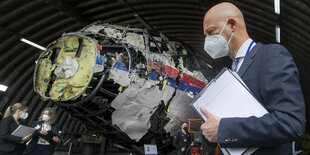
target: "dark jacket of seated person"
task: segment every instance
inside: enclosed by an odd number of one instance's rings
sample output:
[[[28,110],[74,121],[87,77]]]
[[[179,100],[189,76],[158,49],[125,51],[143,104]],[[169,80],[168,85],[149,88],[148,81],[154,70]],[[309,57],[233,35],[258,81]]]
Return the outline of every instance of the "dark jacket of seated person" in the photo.
[[[58,133],[59,129],[58,125],[55,122],[55,110],[52,108],[45,108],[42,112],[40,117],[38,121],[33,122],[32,126],[38,130],[33,134],[33,138],[32,139],[29,143],[26,148],[26,151],[27,155],[52,155],[54,151],[55,147],[56,144],[60,142],[60,140],[57,133]],[[53,132],[53,136],[52,136],[47,135],[52,133],[49,132]],[[52,139],[49,139],[45,137],[52,137]]]
[[[9,106],[6,112],[5,113],[4,117],[1,121],[0,128],[0,155],[21,155],[24,150],[25,146],[25,142],[29,140],[32,136],[30,135],[23,137],[19,137],[11,135],[11,133],[15,131],[21,123],[22,122],[18,119],[26,119],[28,115],[27,111],[28,107],[27,106],[20,103],[17,103],[12,106]]]

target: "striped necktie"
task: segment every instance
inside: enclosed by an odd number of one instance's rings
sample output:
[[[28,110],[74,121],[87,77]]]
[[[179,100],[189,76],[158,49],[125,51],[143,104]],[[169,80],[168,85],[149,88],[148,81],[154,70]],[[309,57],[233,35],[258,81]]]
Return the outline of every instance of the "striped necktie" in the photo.
[[[233,60],[232,67],[231,68],[233,72],[236,72],[237,70],[237,68],[239,61],[240,58],[236,58]]]

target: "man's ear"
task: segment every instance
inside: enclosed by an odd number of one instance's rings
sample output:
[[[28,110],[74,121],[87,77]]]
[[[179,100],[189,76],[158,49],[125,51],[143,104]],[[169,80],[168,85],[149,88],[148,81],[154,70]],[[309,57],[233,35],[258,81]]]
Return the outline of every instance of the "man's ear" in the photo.
[[[232,18],[229,18],[228,21],[227,25],[229,25],[229,28],[232,29],[232,33],[233,32],[237,29],[238,25],[236,20]]]

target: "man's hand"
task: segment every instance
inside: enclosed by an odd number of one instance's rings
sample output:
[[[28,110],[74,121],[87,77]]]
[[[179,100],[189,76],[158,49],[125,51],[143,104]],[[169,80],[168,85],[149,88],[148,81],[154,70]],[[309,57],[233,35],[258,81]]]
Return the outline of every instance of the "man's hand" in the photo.
[[[57,143],[61,142],[60,141],[60,140],[57,136],[53,136],[55,137],[52,137],[52,140]]]
[[[203,108],[200,108],[200,109],[205,116],[207,117],[207,121],[203,124],[201,126],[202,133],[209,142],[217,142],[218,138],[218,131],[219,125],[221,118],[217,117],[219,116],[214,115]]]
[[[182,149],[181,147],[181,152],[184,152],[185,151],[185,147],[183,147]]]
[[[49,133],[47,131],[43,130],[42,129],[39,133],[42,135],[47,135]]]

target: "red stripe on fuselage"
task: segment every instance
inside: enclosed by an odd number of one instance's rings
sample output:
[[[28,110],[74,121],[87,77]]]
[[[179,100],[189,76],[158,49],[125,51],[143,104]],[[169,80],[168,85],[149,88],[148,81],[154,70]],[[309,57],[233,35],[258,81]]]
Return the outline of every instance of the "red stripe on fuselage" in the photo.
[[[186,82],[186,83],[196,87],[202,89],[204,88],[206,84],[203,82],[193,77],[192,76],[185,73],[183,73],[181,79],[182,81]]]
[[[160,73],[171,75],[169,76],[177,77],[179,73],[179,70],[171,67],[167,65],[165,65],[159,62],[155,62],[149,59],[147,59],[147,64],[151,69],[155,69],[158,72],[162,72]],[[199,88],[202,89],[204,88],[206,84],[203,82],[185,73],[182,73],[182,75],[181,80],[191,85]]]

